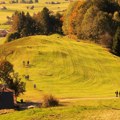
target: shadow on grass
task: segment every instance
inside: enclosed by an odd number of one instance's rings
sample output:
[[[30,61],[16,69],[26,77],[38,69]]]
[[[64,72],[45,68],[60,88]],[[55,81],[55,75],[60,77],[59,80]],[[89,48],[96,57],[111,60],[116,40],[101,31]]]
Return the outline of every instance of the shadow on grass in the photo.
[[[20,111],[28,109],[37,108],[41,108],[42,104],[41,102],[36,102],[26,101],[28,102],[24,102],[20,103],[22,102],[16,102],[18,103],[16,107],[14,108],[19,111]]]
[[[18,103],[16,107],[15,106],[15,110],[22,111],[29,109],[38,108],[52,108],[52,105],[51,107],[44,107],[42,106],[42,102],[34,102],[29,101],[25,102],[22,102],[24,103],[18,102]],[[53,106],[54,107],[58,107],[67,106],[68,103],[69,105],[69,102],[61,102],[63,103],[60,102],[58,106]]]

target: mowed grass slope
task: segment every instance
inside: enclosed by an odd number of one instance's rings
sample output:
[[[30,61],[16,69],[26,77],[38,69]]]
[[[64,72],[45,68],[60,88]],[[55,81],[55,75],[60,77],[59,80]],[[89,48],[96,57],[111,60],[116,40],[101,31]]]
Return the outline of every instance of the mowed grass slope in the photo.
[[[26,82],[27,88],[26,93],[22,96],[27,100],[39,100],[41,95],[47,93],[52,94],[60,98],[68,98],[91,97],[113,97],[116,90],[120,90],[120,58],[113,55],[107,51],[108,50],[100,46],[92,43],[78,42],[68,38],[57,35],[52,35],[50,36],[33,36],[20,39],[0,46],[1,52],[1,57],[4,57],[2,53],[8,54],[10,50],[14,52],[6,58],[13,63],[15,71],[19,72],[22,78]],[[27,68],[23,66],[23,61],[28,61],[29,59],[31,67]],[[25,75],[30,75],[30,80],[25,80],[22,76]],[[34,89],[33,86],[35,84],[37,85],[37,89]]]

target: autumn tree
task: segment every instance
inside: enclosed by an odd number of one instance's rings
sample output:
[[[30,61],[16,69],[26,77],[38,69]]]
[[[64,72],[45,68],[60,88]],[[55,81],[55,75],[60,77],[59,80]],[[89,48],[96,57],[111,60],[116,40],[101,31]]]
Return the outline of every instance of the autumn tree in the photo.
[[[16,97],[25,92],[25,84],[26,83],[22,82],[17,73],[14,72],[13,65],[8,61],[4,60],[0,62],[0,81],[8,86],[8,88],[9,88],[15,91],[15,93]]]
[[[46,35],[54,33],[58,33],[60,34],[64,33],[62,31],[62,23],[63,23],[61,19],[62,15],[58,13],[55,15],[51,14],[49,10],[45,6],[42,11],[37,13],[32,16],[27,12],[26,14],[23,12],[18,12],[16,11],[13,16],[12,19],[13,17],[12,28],[12,33],[9,34],[7,42],[8,41],[9,41],[19,38],[32,35],[38,35],[42,34]],[[20,35],[19,37],[17,36]],[[19,34],[16,34],[17,33]]]
[[[107,47],[112,48],[112,43],[115,32],[117,28],[120,24],[120,14],[119,16],[120,7],[118,3],[113,0],[89,0],[85,1],[77,1],[72,3],[69,7],[65,13],[63,17],[63,28],[64,34],[68,35],[72,35],[70,34],[77,36],[77,38],[82,39],[88,39],[93,41],[104,45]]]
[[[39,1],[40,0],[35,0],[35,3],[38,3]]]

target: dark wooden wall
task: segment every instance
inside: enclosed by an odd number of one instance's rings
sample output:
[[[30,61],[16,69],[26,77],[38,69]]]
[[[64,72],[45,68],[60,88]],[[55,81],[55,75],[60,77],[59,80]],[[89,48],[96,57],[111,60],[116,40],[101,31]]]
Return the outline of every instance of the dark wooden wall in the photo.
[[[0,92],[0,109],[10,109],[14,108],[14,102],[13,93],[11,92]]]

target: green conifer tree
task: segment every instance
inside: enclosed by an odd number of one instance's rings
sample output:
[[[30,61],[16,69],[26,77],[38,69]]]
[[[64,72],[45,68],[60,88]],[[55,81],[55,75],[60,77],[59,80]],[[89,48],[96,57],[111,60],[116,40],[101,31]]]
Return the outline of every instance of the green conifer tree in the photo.
[[[119,56],[120,56],[120,27],[118,27],[113,40],[113,44],[112,49],[113,53]]]

